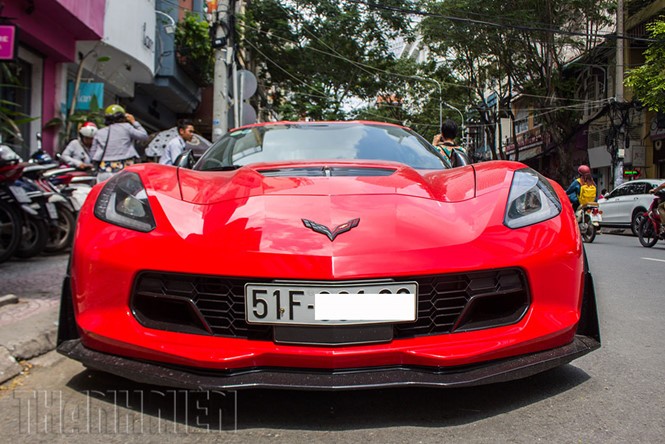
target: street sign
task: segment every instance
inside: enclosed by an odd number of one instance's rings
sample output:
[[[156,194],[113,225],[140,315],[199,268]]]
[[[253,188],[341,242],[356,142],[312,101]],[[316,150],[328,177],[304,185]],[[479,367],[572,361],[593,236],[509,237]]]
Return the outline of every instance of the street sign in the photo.
[[[16,35],[16,27],[13,25],[0,25],[0,60],[5,61],[10,61],[14,60],[16,53],[16,46],[17,42]]]

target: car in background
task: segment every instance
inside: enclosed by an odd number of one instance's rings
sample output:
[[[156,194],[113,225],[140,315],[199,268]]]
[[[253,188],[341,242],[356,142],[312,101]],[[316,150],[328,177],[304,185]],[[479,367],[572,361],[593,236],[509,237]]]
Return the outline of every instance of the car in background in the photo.
[[[637,228],[644,212],[648,209],[653,199],[653,195],[649,194],[649,191],[665,181],[662,179],[641,179],[624,183],[602,198],[598,200],[600,210],[602,211],[602,217],[601,228],[630,228],[633,234],[637,236]]]
[[[458,387],[508,381],[563,365],[601,346],[593,284],[572,208],[562,187],[519,162],[493,161],[455,167],[423,137],[402,126],[373,122],[270,122],[234,129],[217,140],[192,168],[148,163],[133,165],[93,188],[80,213],[70,265],[63,285],[58,351],[93,368],[140,382],[199,390],[254,388],[322,389],[360,389],[384,387]]]

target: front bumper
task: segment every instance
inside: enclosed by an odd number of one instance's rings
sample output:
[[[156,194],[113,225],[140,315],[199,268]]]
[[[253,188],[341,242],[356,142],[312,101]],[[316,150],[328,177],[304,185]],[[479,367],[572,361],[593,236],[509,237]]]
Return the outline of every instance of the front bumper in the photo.
[[[234,371],[212,371],[188,367],[165,366],[159,363],[140,361],[95,351],[85,347],[79,339],[68,340],[59,345],[58,352],[83,363],[88,368],[106,372],[138,382],[194,390],[233,390],[253,388],[275,389],[334,390],[368,389],[394,387],[440,387],[444,388],[474,386],[520,379],[567,363],[600,347],[600,342],[592,337],[576,335],[572,343],[550,350],[472,366],[445,368],[404,367],[400,366],[331,370],[304,369],[253,368]]]

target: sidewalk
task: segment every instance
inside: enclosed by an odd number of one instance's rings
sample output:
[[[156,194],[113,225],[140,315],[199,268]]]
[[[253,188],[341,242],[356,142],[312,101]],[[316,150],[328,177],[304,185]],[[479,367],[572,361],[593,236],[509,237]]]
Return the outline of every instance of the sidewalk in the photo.
[[[56,345],[59,299],[47,298],[41,299],[37,298],[23,299],[12,294],[0,296],[0,385],[23,372],[23,366],[19,363],[45,354],[54,349]]]

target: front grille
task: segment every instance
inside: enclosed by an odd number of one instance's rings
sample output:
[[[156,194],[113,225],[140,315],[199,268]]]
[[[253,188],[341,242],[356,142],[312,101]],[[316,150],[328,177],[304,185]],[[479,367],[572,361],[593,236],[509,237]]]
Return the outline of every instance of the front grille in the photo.
[[[274,327],[249,324],[245,321],[244,287],[246,283],[267,283],[273,281],[268,279],[217,277],[154,272],[144,272],[137,277],[131,299],[132,311],[138,320],[147,327],[173,331],[262,340],[272,340]],[[529,305],[529,295],[524,274],[520,269],[503,269],[488,271],[428,276],[395,278],[394,281],[415,281],[419,283],[418,306],[418,317],[415,322],[394,324],[394,338],[402,338],[440,334],[505,325],[516,322],[522,317]]]

